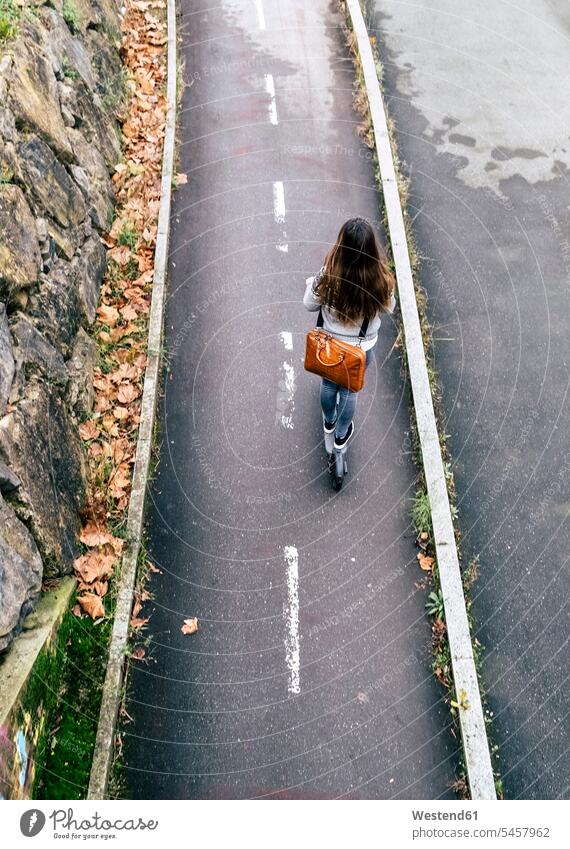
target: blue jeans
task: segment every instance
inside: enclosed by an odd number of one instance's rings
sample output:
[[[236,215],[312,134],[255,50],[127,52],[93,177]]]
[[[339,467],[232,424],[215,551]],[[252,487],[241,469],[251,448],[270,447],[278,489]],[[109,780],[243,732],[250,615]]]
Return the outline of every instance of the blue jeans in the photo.
[[[320,400],[323,414],[326,421],[331,423],[336,421],[335,435],[338,439],[346,436],[350,423],[353,419],[356,407],[358,393],[352,392],[326,379],[323,378],[320,393]],[[374,347],[366,352],[366,368],[373,356]]]

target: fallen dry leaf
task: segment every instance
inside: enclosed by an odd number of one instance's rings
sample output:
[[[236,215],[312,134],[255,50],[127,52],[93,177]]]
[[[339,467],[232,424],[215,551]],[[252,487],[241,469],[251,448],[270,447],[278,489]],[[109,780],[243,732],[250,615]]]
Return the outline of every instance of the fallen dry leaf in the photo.
[[[116,559],[116,553],[103,552],[93,549],[78,558],[74,561],[74,569],[76,573],[81,579],[87,583],[91,583],[96,580],[107,577],[112,574],[113,569]]]
[[[119,316],[119,313],[116,307],[106,304],[101,304],[97,310],[97,316],[102,323],[110,327],[114,326],[118,320]]]
[[[175,175],[174,182],[176,186],[187,184],[187,174],[181,173],[179,173]]]
[[[127,408],[120,406],[116,406],[113,411],[114,418],[120,421],[125,421],[129,416],[129,412]]]
[[[89,547],[93,547],[110,543],[113,539],[112,533],[92,522],[88,522],[83,528],[79,536],[80,541]]]
[[[96,439],[99,435],[99,429],[95,423],[91,419],[79,425],[78,429],[81,437],[86,441]]]
[[[125,321],[133,321],[137,319],[138,315],[137,311],[129,304],[128,304],[120,309],[120,313],[122,317]]]
[[[186,635],[191,635],[198,631],[198,621],[196,617],[188,619],[185,619],[183,624],[181,628],[182,633]]]
[[[132,659],[140,660],[144,658],[146,653],[144,647],[140,646],[136,646],[131,655]]]
[[[425,571],[431,571],[434,562],[434,558],[426,555],[421,552],[416,555],[421,569]]]
[[[118,392],[117,399],[121,405],[127,405],[136,399],[140,393],[139,389],[132,384],[125,384],[120,386]]]
[[[91,593],[86,593],[77,597],[77,601],[85,613],[86,613],[94,620],[104,617],[105,613],[104,607],[101,599],[98,595]]]
[[[77,558],[74,562],[74,569],[77,575],[80,576],[85,583],[90,583],[99,578],[99,565],[97,561],[91,557],[91,553],[88,553]]]
[[[435,637],[439,638],[445,634],[446,628],[445,623],[442,619],[436,618],[433,622],[432,629]]]

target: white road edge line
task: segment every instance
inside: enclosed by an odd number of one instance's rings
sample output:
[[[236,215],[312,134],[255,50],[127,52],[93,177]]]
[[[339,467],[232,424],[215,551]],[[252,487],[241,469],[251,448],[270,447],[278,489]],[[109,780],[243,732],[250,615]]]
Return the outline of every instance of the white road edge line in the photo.
[[[106,799],[109,776],[114,754],[115,726],[122,694],[122,684],[138,559],[142,537],[144,507],[160,373],[162,332],[166,287],[171,196],[174,160],[176,109],[176,15],[175,0],[167,0],[167,106],[161,180],[161,194],[158,220],[147,351],[147,362],[141,407],[141,417],[127,522],[127,543],[121,566],[113,627],[87,798],[92,799]]]
[[[496,799],[496,791],[480,693],[474,660],[459,563],[434,410],[427,370],[403,216],[391,148],[385,109],[367,29],[359,0],[346,0],[362,64],[373,126],[392,251],[395,264],[400,306],[404,328],[406,349],[424,469],[430,503],[438,566],[443,597],[456,694],[465,693],[469,708],[458,708],[466,767],[472,800]]]
[[[288,596],[287,603],[284,607],[284,616],[286,623],[285,645],[286,655],[286,662],[290,672],[290,678],[288,686],[288,691],[293,694],[300,694],[300,653],[299,630],[299,585],[298,562],[298,549],[293,546],[285,546],[284,555],[287,566],[287,588]]]
[[[278,125],[278,120],[274,79],[272,74],[265,74],[265,84],[266,90],[270,98],[268,109],[269,111],[270,122],[274,125]]]
[[[261,30],[266,30],[266,25],[263,5],[262,0],[256,0],[256,6],[259,26]]]

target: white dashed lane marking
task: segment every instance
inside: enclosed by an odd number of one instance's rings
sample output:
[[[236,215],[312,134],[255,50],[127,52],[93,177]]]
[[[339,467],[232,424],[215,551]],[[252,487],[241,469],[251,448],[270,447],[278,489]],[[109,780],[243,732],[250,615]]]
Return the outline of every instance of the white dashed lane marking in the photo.
[[[292,357],[282,363],[280,378],[278,382],[278,389],[276,407],[276,424],[280,425],[289,430],[294,428],[293,416],[295,404],[294,398],[295,390],[295,371]],[[279,335],[287,352],[293,350],[293,337],[291,332],[287,331],[283,331]]]
[[[273,195],[274,217],[276,223],[281,224],[285,224],[285,217],[286,213],[284,187],[283,182],[279,181],[275,181],[273,184]],[[276,248],[284,253],[288,252],[288,245],[286,239],[286,233],[283,229],[283,238],[276,244]]]
[[[282,181],[276,181],[273,185],[273,194],[274,216],[276,223],[285,223],[285,205],[284,186]]]
[[[255,0],[258,19],[260,29],[264,30],[266,29],[266,25],[263,4],[262,0]]]
[[[290,675],[288,687],[288,691],[293,694],[298,694],[300,690],[300,654],[299,631],[299,584],[298,561],[298,549],[293,546],[285,546],[284,555],[287,568],[287,589],[288,597],[287,602],[284,606],[284,616],[286,624],[285,644],[286,654],[286,661]]]
[[[278,125],[278,120],[276,100],[274,79],[272,74],[265,74],[265,87],[270,99],[269,102],[269,112],[270,122],[274,125]]]

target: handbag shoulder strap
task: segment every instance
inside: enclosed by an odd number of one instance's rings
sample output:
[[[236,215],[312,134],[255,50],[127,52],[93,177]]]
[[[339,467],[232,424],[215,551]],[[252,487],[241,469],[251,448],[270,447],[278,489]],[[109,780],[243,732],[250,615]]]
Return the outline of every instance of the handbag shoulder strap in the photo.
[[[361,339],[365,338],[367,331],[369,323],[369,319],[365,318],[362,323],[359,333],[359,338]],[[317,328],[322,328],[324,324],[324,320],[323,316],[322,307],[320,307],[316,325]]]

